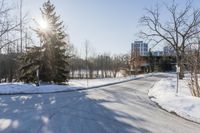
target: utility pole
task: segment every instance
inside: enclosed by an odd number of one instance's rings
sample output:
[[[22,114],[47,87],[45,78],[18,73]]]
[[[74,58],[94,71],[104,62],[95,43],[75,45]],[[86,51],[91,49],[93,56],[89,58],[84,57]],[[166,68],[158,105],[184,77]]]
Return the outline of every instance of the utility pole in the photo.
[[[87,86],[88,88],[88,41],[86,39],[85,46],[85,52],[86,56],[85,54],[86,66],[86,76]]]

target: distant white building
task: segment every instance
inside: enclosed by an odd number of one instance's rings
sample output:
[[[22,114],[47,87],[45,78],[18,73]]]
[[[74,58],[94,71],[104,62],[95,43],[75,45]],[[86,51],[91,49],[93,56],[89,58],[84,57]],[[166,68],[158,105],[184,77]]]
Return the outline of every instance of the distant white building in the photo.
[[[163,52],[164,56],[175,56],[175,50],[170,46],[165,46],[163,49],[164,54]]]
[[[163,56],[164,54],[164,52],[162,51],[153,51],[152,54],[154,56]]]
[[[140,56],[148,56],[148,44],[143,42],[144,41],[135,41],[135,42],[131,44],[131,52],[137,52],[135,51],[139,52]]]

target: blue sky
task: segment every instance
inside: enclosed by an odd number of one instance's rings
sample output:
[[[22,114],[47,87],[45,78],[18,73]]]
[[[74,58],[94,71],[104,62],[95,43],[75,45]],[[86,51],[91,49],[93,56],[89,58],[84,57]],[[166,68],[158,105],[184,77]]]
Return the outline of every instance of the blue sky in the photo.
[[[157,2],[161,2],[161,0],[51,0],[54,5],[55,3],[57,14],[61,15],[61,19],[63,20],[66,27],[67,31],[70,36],[71,43],[73,43],[76,48],[81,52],[84,48],[84,44],[85,40],[88,40],[93,50],[97,53],[104,52],[108,53],[115,54],[125,53],[130,51],[131,44],[134,40],[138,40],[137,34],[140,30],[140,26],[138,22],[139,20],[145,13],[144,9],[149,8],[156,4]],[[29,17],[36,17],[40,16],[39,8],[40,8],[45,0],[24,0],[23,2],[24,8],[24,12],[29,12]],[[200,5],[200,0],[193,0],[195,5]],[[177,0],[178,3],[185,3],[187,0]],[[165,0],[165,2],[172,2],[172,0]]]

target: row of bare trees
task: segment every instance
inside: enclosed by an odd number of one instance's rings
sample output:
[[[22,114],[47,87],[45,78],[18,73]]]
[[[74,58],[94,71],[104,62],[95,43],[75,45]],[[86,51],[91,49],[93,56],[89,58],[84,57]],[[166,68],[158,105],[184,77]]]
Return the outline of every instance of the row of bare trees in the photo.
[[[22,0],[19,0],[20,6],[14,4],[5,0],[0,0],[0,82],[10,82],[17,79],[17,75],[18,75],[17,71],[19,67],[18,57],[21,53],[25,51],[27,47],[33,43],[33,41],[31,38],[31,34],[29,29],[27,25],[28,24],[28,20],[26,19],[26,15],[23,16],[22,11]]]
[[[128,67],[124,58],[124,55],[119,55],[111,56],[108,54],[104,54],[93,57],[88,57],[87,60],[76,56],[75,55],[72,59],[71,57],[70,66],[71,78],[85,78],[87,77],[91,79],[94,78],[101,78],[116,77],[118,72],[123,68],[123,69],[126,68],[128,69]]]

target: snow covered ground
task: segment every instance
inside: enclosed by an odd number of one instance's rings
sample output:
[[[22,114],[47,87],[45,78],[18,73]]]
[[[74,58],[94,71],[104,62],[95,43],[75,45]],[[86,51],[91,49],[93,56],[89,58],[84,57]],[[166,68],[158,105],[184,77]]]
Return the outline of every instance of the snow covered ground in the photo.
[[[151,74],[145,74],[141,75],[137,75],[136,77],[132,76],[127,77],[115,78],[97,79],[89,79],[87,84],[87,80],[83,79],[77,80],[70,80],[69,85],[40,85],[39,87],[34,85],[35,84],[14,83],[0,83],[0,94],[17,94],[21,93],[25,94],[38,93],[48,93],[55,92],[70,91],[83,89],[87,88],[98,87],[106,85],[108,85],[123,82],[135,79],[144,77],[149,75]]]
[[[45,93],[56,92],[65,91],[69,90],[67,91],[73,90],[80,89],[80,87],[78,88],[74,86],[60,85],[40,85],[39,87],[34,84],[15,83],[1,83],[0,86],[0,94],[17,94],[22,93],[26,94],[27,92],[27,94],[36,93]]]
[[[182,80],[179,80],[179,90],[177,95],[176,92],[176,75],[174,74],[169,74],[170,77],[166,79],[161,79],[159,82],[155,83],[154,87],[150,89],[148,94],[152,101],[156,102],[158,104],[164,109],[170,112],[173,112],[180,116],[193,121],[200,123],[200,98],[194,97],[191,95],[190,90],[188,86],[188,81],[189,75],[186,75],[186,78]]]
[[[85,88],[90,87],[98,87],[104,85],[106,85],[110,84],[123,82],[128,81],[134,79],[141,78],[152,74],[140,74],[142,75],[133,76],[135,75],[131,76],[123,77],[112,78],[96,79],[90,79],[89,78],[88,83],[86,79],[80,79],[70,80],[69,84],[70,86],[83,87]]]

